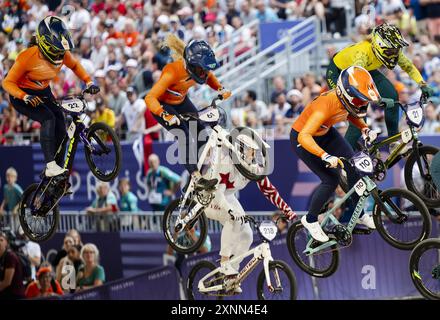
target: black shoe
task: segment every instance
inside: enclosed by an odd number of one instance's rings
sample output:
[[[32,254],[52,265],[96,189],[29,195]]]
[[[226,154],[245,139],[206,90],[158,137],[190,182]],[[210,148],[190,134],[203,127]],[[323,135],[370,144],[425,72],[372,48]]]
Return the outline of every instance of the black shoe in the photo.
[[[205,191],[213,190],[217,184],[218,183],[218,179],[212,179],[208,180],[202,177],[196,183],[194,189],[197,191],[207,190]]]

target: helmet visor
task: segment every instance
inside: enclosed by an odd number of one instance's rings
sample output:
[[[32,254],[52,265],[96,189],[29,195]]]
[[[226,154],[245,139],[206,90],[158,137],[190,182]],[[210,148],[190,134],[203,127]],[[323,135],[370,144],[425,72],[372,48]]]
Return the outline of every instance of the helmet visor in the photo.
[[[399,53],[400,49],[398,48],[384,48],[383,51],[383,53],[387,56],[391,57],[392,56],[397,56]]]
[[[49,43],[44,38],[40,40],[40,47],[44,52],[48,58],[55,62],[62,60],[63,60],[66,50],[59,49]]]

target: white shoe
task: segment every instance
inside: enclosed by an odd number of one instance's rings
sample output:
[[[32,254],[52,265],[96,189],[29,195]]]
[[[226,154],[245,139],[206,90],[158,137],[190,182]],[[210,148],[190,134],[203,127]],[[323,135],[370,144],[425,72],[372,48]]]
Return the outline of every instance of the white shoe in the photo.
[[[301,218],[301,222],[303,226],[307,229],[312,237],[316,240],[320,242],[325,242],[329,241],[329,237],[325,234],[321,227],[319,222],[308,223],[306,219],[306,215],[305,215]]]
[[[238,294],[241,294],[242,292],[241,286],[238,286],[234,288],[234,292]]]
[[[226,262],[221,263],[220,272],[225,275],[228,276],[230,276],[238,274],[238,271],[234,268],[232,266],[230,262],[228,261]]]
[[[52,162],[47,163],[46,167],[45,172],[46,177],[52,177],[60,175],[68,171],[67,170],[67,169],[61,167],[57,165],[58,164],[54,161],[50,161]]]
[[[357,221],[358,224],[360,224],[364,225],[370,229],[376,229],[373,218],[369,215],[365,213],[364,214],[361,218],[360,217]]]

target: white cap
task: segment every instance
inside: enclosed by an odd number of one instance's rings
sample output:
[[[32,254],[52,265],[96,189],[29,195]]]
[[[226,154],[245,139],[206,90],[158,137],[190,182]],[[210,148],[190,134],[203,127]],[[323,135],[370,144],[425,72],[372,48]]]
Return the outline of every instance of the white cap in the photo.
[[[113,71],[114,71],[118,72],[121,68],[122,67],[118,64],[112,64],[114,65],[109,65],[106,70],[106,72]]]
[[[126,67],[130,67],[137,68],[138,64],[136,60],[134,59],[128,59],[126,63]]]
[[[426,54],[429,54],[434,56],[439,54],[439,50],[437,46],[434,44],[432,43],[422,47],[422,51]]]
[[[296,89],[291,89],[293,90],[288,91],[287,95],[287,99],[288,99],[294,96],[298,97],[299,99],[303,99],[303,95],[300,91]]]
[[[166,15],[161,15],[157,18],[157,22],[162,25],[166,25],[169,24],[170,20],[168,16]]]
[[[176,15],[171,15],[170,17],[170,21],[173,22],[180,22],[179,17]]]
[[[103,69],[99,69],[95,71],[94,76],[97,78],[103,78],[105,77],[105,73]]]

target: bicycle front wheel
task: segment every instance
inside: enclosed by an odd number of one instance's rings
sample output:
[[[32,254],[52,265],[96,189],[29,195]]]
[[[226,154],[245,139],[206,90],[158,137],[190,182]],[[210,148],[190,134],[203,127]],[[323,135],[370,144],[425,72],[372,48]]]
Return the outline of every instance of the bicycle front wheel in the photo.
[[[414,151],[410,155],[406,161],[404,171],[405,177],[405,181],[407,188],[421,198],[428,207],[435,208],[440,207],[440,192],[435,183],[432,177],[431,166],[432,160],[439,150],[439,149],[433,146],[426,145],[419,148],[419,158]],[[420,159],[421,167],[423,174],[421,174],[417,160]]]
[[[198,285],[200,280],[210,272],[216,269],[216,266],[212,263],[208,261],[201,261],[194,266],[191,270],[188,277],[186,291],[188,300],[220,300],[224,298],[220,295],[215,295],[215,292],[210,294],[204,294],[199,292]],[[221,284],[222,279],[218,273],[217,276],[211,277],[204,281],[205,288]]]
[[[394,247],[403,250],[411,250],[421,241],[428,238],[431,232],[431,219],[427,208],[421,199],[411,192],[404,189],[393,188],[383,191],[378,195],[386,208],[385,212],[376,201],[373,209],[373,218],[378,232],[385,241]]]
[[[418,244],[411,253],[409,265],[411,278],[416,288],[425,298],[435,300],[440,300],[440,239],[427,239]]]
[[[295,275],[288,265],[284,261],[269,261],[269,272],[270,280],[272,288],[268,288],[264,268],[259,275],[257,282],[257,295],[259,300],[296,300],[297,294],[297,288]]]
[[[337,270],[339,262],[339,252],[336,245],[334,245],[322,252],[318,252],[312,255],[307,255],[303,252],[306,248],[306,246],[310,238],[309,232],[305,229],[300,220],[298,220],[290,226],[286,239],[289,252],[292,258],[298,266],[301,269],[308,274],[313,276],[322,278],[331,276]]]
[[[184,218],[188,214],[195,204],[195,201],[186,200],[188,202],[180,207],[181,199],[174,199],[167,207],[164,212],[162,226],[165,238],[169,245],[178,252],[184,254],[188,254],[196,252],[205,242],[207,235],[207,219],[204,213],[200,213],[198,217],[189,222],[185,227],[184,230],[176,231],[178,217]]]
[[[265,178],[268,174],[270,169],[269,156],[264,142],[254,130],[248,127],[237,127],[232,130],[229,137],[230,142],[234,147],[236,151],[229,151],[234,164],[238,171],[246,178],[253,181],[258,181]],[[243,141],[247,141],[247,143],[253,145],[253,154],[246,154],[250,151],[244,147]]]
[[[122,154],[119,140],[114,131],[107,124],[98,121],[90,126],[87,131],[87,139],[91,145],[85,147],[85,154],[86,160],[91,171],[98,179],[107,182],[112,180],[118,176],[121,165]]]
[[[36,183],[29,186],[23,193],[19,208],[19,220],[24,233],[31,241],[40,242],[50,239],[56,231],[59,221],[59,210],[58,205],[54,205],[50,199],[50,195],[41,193],[43,188],[38,189],[38,184]],[[41,214],[31,212],[32,207],[36,207]]]

